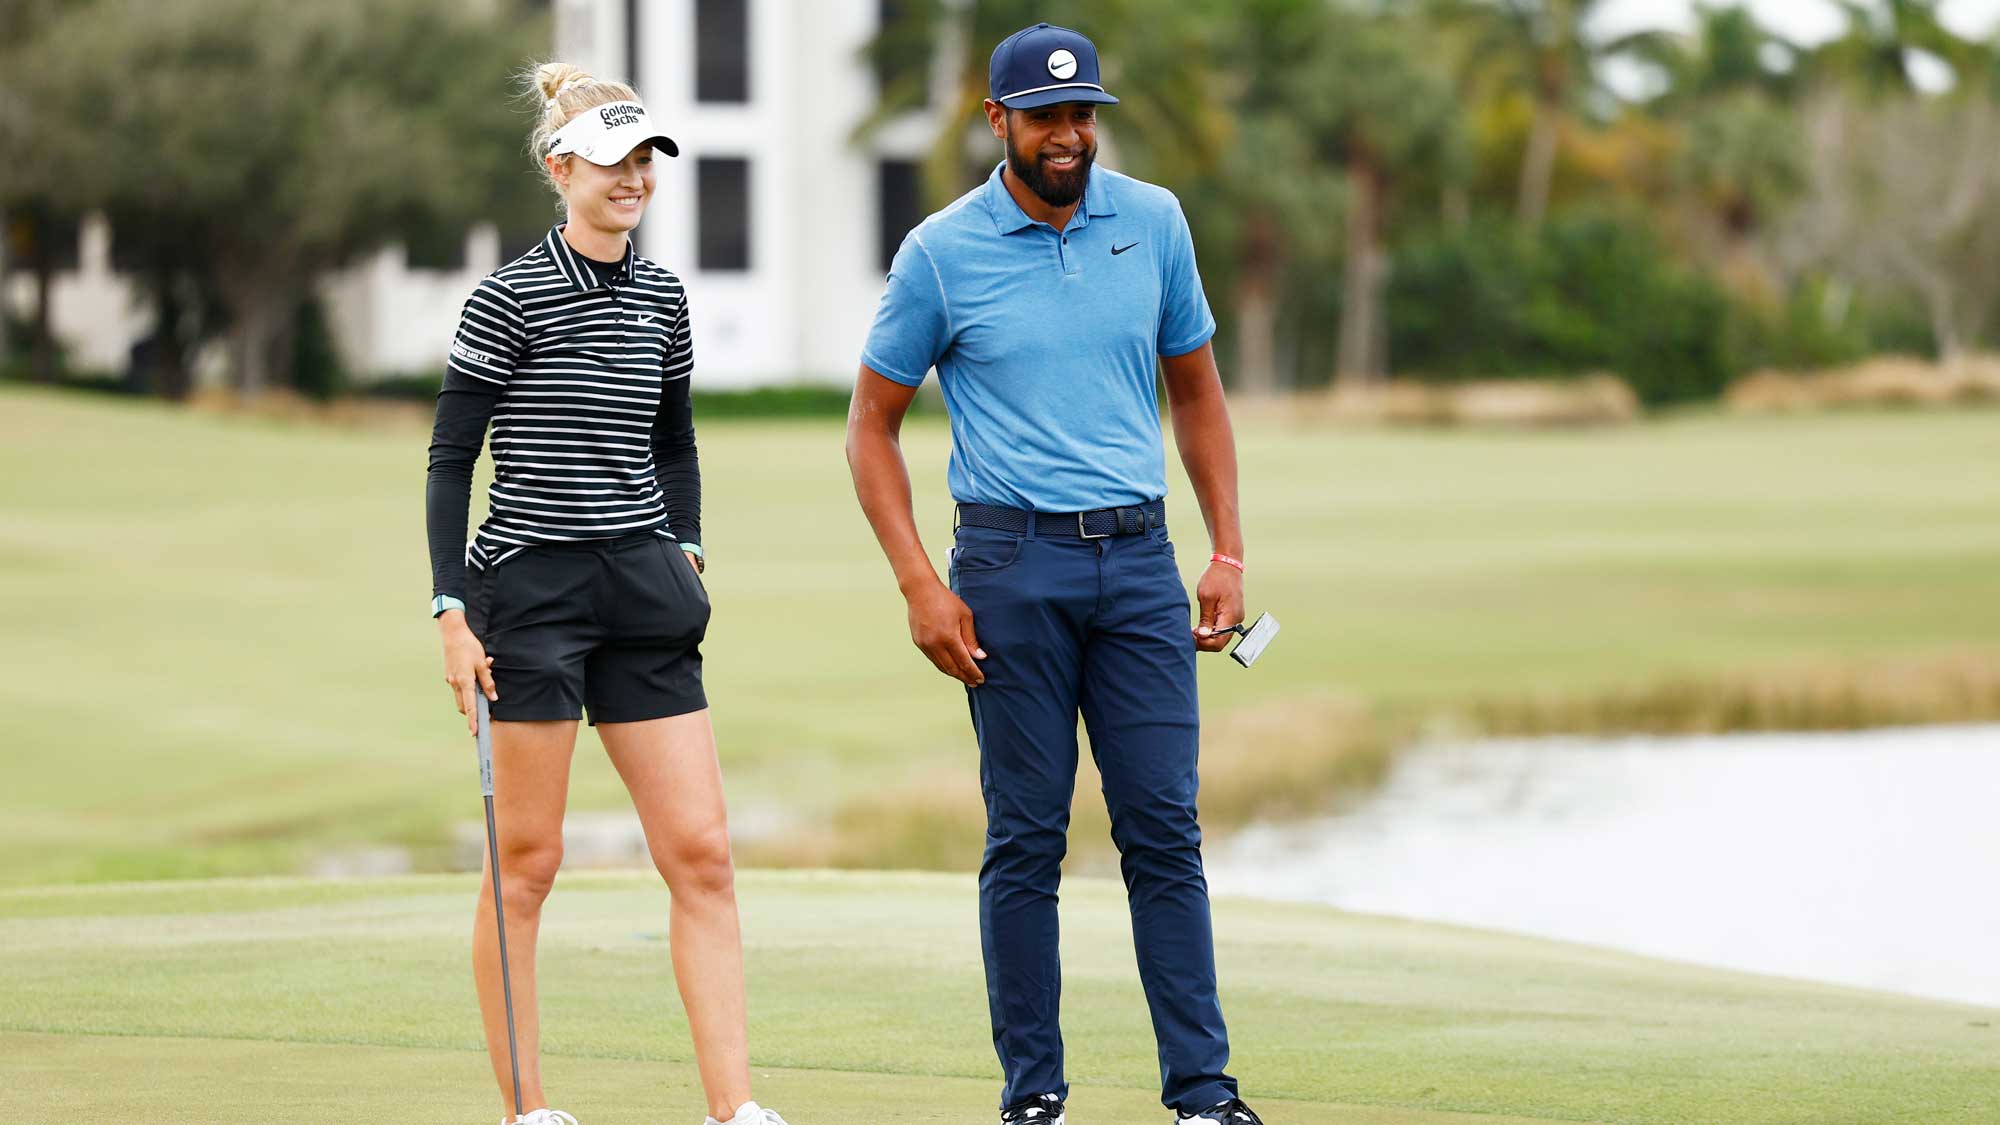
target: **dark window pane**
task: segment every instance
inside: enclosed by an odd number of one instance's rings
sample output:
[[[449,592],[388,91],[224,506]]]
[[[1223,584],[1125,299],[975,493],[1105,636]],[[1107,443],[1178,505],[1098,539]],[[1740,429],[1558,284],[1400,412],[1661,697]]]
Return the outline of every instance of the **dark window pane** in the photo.
[[[750,165],[746,159],[703,157],[697,163],[698,267],[704,271],[740,271],[750,269],[751,238],[750,225]]]
[[[695,8],[696,99],[702,102],[742,103],[749,101],[749,45],[748,0],[697,0]]]
[[[921,200],[921,181],[920,166],[914,161],[884,160],[878,163],[878,208],[879,260],[882,271],[886,274],[905,234],[924,218]]]

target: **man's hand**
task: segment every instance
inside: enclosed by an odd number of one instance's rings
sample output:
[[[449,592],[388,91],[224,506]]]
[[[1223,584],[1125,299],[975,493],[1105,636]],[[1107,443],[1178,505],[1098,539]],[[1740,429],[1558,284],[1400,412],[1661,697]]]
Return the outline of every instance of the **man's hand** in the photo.
[[[1216,631],[1240,623],[1243,618],[1243,573],[1236,568],[1220,562],[1211,562],[1197,584],[1197,596],[1200,607],[1200,624],[1193,630],[1198,650],[1206,652],[1222,651],[1233,634]]]
[[[975,661],[986,657],[976,640],[972,613],[967,605],[947,587],[934,579],[908,595],[909,625],[913,641],[940,671],[974,688],[984,683],[984,676]]]
[[[1211,343],[1205,343],[1191,352],[1160,359],[1176,443],[1203,515],[1212,550],[1240,559],[1244,553],[1238,506],[1237,470],[1233,434]],[[1199,651],[1222,651],[1231,635],[1216,631],[1243,621],[1242,571],[1225,563],[1212,560],[1196,586],[1201,618],[1193,632]]]

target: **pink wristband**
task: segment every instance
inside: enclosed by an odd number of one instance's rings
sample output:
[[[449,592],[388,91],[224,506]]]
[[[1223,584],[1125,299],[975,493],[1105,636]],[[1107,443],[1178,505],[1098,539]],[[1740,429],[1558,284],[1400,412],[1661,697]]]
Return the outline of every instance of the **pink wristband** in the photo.
[[[1228,555],[1217,552],[1211,555],[1210,562],[1220,562],[1235,568],[1240,572],[1245,571],[1245,564],[1240,560]]]

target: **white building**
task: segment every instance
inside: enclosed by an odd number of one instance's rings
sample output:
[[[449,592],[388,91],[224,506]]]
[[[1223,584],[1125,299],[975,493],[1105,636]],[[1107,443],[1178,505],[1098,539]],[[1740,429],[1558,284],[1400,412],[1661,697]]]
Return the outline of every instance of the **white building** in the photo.
[[[318,292],[344,366],[357,381],[390,375],[440,374],[461,306],[478,280],[501,264],[500,237],[489,223],[472,228],[451,265],[440,268],[411,264],[404,246],[392,245],[319,279]],[[57,245],[49,297],[51,333],[64,349],[72,370],[98,375],[124,374],[134,344],[153,330],[155,316],[139,281],[118,267],[113,229],[101,214],[86,215]],[[16,268],[0,277],[0,300],[10,315],[25,322],[35,306],[34,278],[28,270]],[[197,384],[218,384],[227,376],[223,341],[212,339],[195,361]]]
[[[88,216],[78,223],[74,235],[57,248],[49,296],[50,332],[68,352],[72,367],[93,372],[120,372],[128,363],[131,345],[149,330],[153,319],[140,284],[115,268],[111,225],[100,215]],[[32,315],[35,299],[34,278],[27,269],[11,268],[0,285],[1,311],[24,322]],[[6,263],[10,268],[21,264],[10,259]]]
[[[556,0],[556,55],[603,76],[631,80],[683,154],[661,162],[657,193],[639,233],[640,251],[678,273],[688,285],[693,312],[699,383],[708,388],[851,381],[894,247],[922,216],[917,163],[932,141],[934,124],[925,113],[892,122],[861,149],[849,139],[876,101],[877,77],[862,52],[895,0]],[[450,262],[412,264],[402,246],[389,247],[322,280],[320,292],[342,360],[354,379],[441,372],[464,296],[508,253],[491,226],[480,226]],[[134,283],[116,269],[109,226],[95,217],[83,222],[73,256],[53,274],[51,325],[79,370],[123,372],[133,343],[150,329],[151,315]],[[32,279],[17,269],[0,292],[17,317],[32,309]],[[198,362],[199,376],[221,375],[219,347]],[[924,59],[931,75],[946,73],[940,59]]]
[[[557,55],[602,75],[627,79],[639,90],[656,122],[676,140],[682,156],[662,162],[656,195],[639,233],[640,251],[679,273],[690,291],[699,379],[707,387],[851,381],[895,245],[922,216],[917,164],[933,139],[934,121],[921,112],[890,123],[860,149],[850,138],[877,101],[877,76],[862,53],[895,0],[558,0],[555,6]],[[946,74],[948,60],[924,59],[929,75]]]

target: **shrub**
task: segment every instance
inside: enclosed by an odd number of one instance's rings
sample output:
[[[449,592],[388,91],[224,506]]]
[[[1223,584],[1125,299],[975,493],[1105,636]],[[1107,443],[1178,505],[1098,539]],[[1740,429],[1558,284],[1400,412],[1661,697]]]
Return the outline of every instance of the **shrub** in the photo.
[[[1730,301],[1714,281],[1675,264],[1646,227],[1606,215],[1579,214],[1553,217],[1532,235],[1519,232],[1510,222],[1490,217],[1406,246],[1398,256],[1388,304],[1391,361],[1398,371],[1444,380],[1612,371],[1623,377],[1648,405],[1712,398],[1741,370],[1729,350]]]

